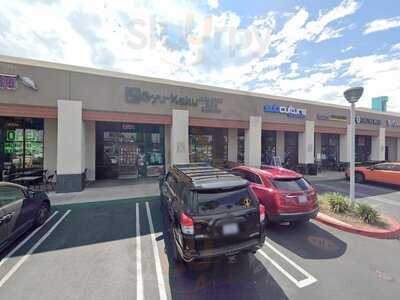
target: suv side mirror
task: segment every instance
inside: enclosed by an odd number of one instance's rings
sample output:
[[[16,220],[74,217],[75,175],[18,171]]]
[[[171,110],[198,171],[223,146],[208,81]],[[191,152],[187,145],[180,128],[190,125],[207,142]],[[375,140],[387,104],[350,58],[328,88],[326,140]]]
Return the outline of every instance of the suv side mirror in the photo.
[[[372,166],[368,167],[368,169],[372,171],[375,170],[375,166]]]

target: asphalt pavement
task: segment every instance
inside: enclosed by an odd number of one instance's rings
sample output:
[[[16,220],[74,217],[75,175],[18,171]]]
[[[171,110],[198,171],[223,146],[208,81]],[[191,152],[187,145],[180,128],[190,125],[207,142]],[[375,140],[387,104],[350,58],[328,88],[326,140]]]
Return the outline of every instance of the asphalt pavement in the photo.
[[[339,231],[313,221],[303,227],[292,227],[284,224],[271,226],[267,231],[267,241],[263,248],[254,255],[249,255],[233,263],[222,261],[211,264],[193,264],[189,267],[174,264],[171,259],[171,248],[168,230],[161,211],[158,197],[141,198],[53,206],[52,218],[40,229],[28,233],[2,254],[0,262],[0,299],[101,299],[269,299],[396,299],[400,292],[400,262],[398,258],[400,240],[378,240]]]

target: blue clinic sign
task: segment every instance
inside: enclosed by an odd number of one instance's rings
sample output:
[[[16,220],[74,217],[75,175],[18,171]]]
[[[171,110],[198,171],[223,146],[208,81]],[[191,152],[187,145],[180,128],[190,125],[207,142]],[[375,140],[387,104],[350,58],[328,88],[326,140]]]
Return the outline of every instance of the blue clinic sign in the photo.
[[[285,114],[290,118],[297,118],[302,119],[306,117],[307,111],[306,109],[301,108],[297,108],[293,106],[289,105],[290,106],[282,106],[274,104],[267,104],[265,105],[264,106],[264,112],[269,113],[276,113]]]

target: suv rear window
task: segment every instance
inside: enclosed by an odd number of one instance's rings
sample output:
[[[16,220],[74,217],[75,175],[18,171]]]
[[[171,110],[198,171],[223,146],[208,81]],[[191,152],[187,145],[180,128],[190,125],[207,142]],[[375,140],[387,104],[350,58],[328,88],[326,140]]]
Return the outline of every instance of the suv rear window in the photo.
[[[204,215],[220,213],[226,212],[228,210],[235,210],[254,207],[257,205],[257,200],[248,187],[241,188],[232,190],[223,190],[219,189],[202,191],[197,191],[196,194],[197,201],[196,202],[199,215]]]
[[[311,187],[309,183],[303,178],[286,178],[282,179],[275,179],[271,180],[274,186],[278,189],[282,191],[293,192],[300,192],[308,190]]]

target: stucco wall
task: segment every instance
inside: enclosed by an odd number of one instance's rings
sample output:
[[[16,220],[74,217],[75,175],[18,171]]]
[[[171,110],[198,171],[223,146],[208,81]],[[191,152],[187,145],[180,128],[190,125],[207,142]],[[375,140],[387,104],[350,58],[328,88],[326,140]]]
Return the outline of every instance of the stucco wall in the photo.
[[[57,169],[57,120],[53,119],[45,119],[44,122],[44,169],[48,171],[47,175],[55,174],[55,172]]]

